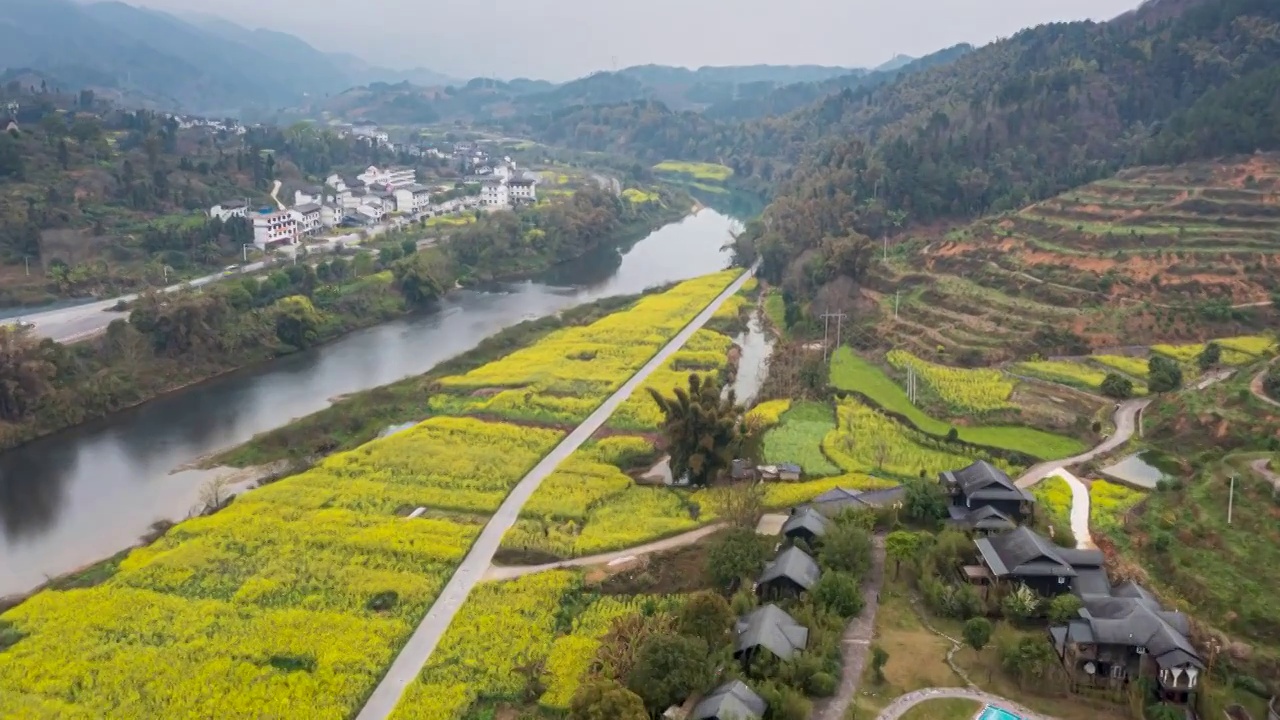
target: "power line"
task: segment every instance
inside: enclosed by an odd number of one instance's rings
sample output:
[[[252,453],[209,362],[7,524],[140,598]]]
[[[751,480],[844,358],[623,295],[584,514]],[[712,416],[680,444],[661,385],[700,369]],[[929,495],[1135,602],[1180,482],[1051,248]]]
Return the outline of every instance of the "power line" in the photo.
[[[829,354],[829,345],[828,341],[830,320],[834,317],[837,321],[837,325],[836,346],[839,347],[841,340],[841,334],[843,321],[848,317],[844,312],[837,312],[833,313],[829,311],[820,316],[824,321],[824,340],[823,344],[824,354],[824,362],[828,360]]]

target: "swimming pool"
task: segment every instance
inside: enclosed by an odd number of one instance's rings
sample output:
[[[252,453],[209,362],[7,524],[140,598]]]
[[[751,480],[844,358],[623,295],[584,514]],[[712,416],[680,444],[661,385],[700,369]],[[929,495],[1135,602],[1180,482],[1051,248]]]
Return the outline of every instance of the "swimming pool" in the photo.
[[[982,713],[978,716],[977,720],[1022,720],[1022,718],[999,707],[988,705],[983,709]]]

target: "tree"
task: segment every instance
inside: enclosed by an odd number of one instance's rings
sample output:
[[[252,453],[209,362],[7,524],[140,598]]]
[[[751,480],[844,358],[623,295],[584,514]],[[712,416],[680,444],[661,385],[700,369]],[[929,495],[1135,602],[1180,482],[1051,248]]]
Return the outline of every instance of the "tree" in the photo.
[[[51,383],[56,373],[55,365],[41,356],[38,345],[28,337],[26,331],[0,326],[0,419],[12,422],[20,421],[27,417],[39,402],[51,389]]]
[[[765,490],[762,483],[740,482],[712,491],[711,502],[719,518],[735,526],[754,529],[763,511],[764,505]]]
[[[1197,358],[1197,364],[1201,371],[1207,370],[1220,362],[1222,354],[1221,347],[1215,342],[1208,342]]]
[[[731,529],[711,543],[707,555],[707,572],[718,587],[728,587],[742,578],[754,576],[759,573],[769,556],[768,549],[760,535],[750,528]]]
[[[1079,617],[1078,611],[1082,608],[1082,601],[1076,596],[1070,593],[1057,596],[1050,601],[1048,611],[1048,619],[1055,624],[1064,624]]]
[[[968,620],[964,625],[962,631],[963,637],[966,643],[976,651],[981,651],[989,641],[992,633],[992,625],[989,620],[983,617],[975,617]]]
[[[319,328],[323,321],[321,314],[307,297],[300,295],[293,295],[282,299],[275,304],[275,322],[277,338],[282,342],[297,349],[304,349],[314,344],[319,338]]]
[[[728,644],[735,619],[727,601],[717,593],[705,591],[694,594],[683,603],[677,613],[677,630],[681,634],[702,639],[712,652]]]
[[[649,720],[642,698],[615,681],[606,679],[589,682],[580,686],[571,699],[567,720]]]
[[[1026,584],[1019,584],[1017,588],[1006,596],[1002,602],[1002,610],[1006,618],[1015,621],[1023,621],[1033,616],[1039,608],[1041,600],[1037,594]]]
[[[677,478],[688,477],[690,484],[700,487],[709,484],[731,465],[734,453],[743,436],[735,394],[731,389],[722,399],[720,385],[715,379],[692,373],[688,380],[688,389],[678,387],[674,389],[674,397],[668,398],[654,388],[649,388],[649,393],[664,415],[663,429],[668,441],[673,476]]]
[[[843,618],[850,618],[861,612],[865,605],[857,576],[847,572],[835,571],[824,572],[811,590],[811,596],[815,604],[827,611]]]
[[[905,483],[904,510],[905,515],[911,520],[932,526],[947,515],[947,496],[938,482],[922,478],[909,480]]]
[[[1181,386],[1183,378],[1182,369],[1175,360],[1158,355],[1152,355],[1148,362],[1148,387],[1151,392],[1161,393],[1175,390]]]
[[[1020,635],[1017,640],[1006,643],[1000,648],[1002,668],[1016,678],[1021,686],[1028,680],[1043,678],[1056,659],[1056,653],[1047,640],[1037,635]]]
[[[895,579],[903,562],[911,562],[916,559],[921,547],[921,537],[916,533],[905,531],[895,531],[888,534],[885,539],[887,557],[893,560],[895,564]]]
[[[446,259],[440,253],[426,251],[415,253],[396,262],[391,269],[403,296],[411,304],[420,305],[439,298],[447,289],[452,282],[449,276]],[[337,258],[331,262],[331,271],[337,279],[341,279],[345,273],[346,263]]]
[[[1108,373],[1101,384],[1100,389],[1103,394],[1109,397],[1117,399],[1127,399],[1133,396],[1133,384],[1132,380],[1117,373]]]
[[[871,564],[872,542],[869,532],[853,521],[842,518],[833,524],[822,538],[822,543],[818,558],[825,569],[851,573],[859,578]]]
[[[871,650],[871,667],[875,684],[883,684],[885,681],[883,670],[889,658],[888,652],[878,645],[872,645]]]
[[[627,687],[641,698],[649,711],[660,711],[709,686],[714,679],[709,648],[704,640],[688,636],[664,634],[649,636],[639,649],[636,664],[628,678]]]

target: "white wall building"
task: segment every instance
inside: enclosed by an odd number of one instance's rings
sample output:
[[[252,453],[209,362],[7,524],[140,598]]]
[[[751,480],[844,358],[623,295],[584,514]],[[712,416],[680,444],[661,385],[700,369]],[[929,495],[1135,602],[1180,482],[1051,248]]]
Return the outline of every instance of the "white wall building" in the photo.
[[[529,177],[519,177],[508,181],[509,194],[512,202],[536,202],[536,180]]]
[[[288,211],[278,211],[267,213],[261,213],[253,215],[254,239],[254,244],[260,249],[264,250],[272,245],[285,242],[296,243],[298,234],[298,226],[295,217]]]
[[[316,203],[308,203],[295,206],[289,213],[294,217],[299,235],[314,235],[322,229],[322,206]]]
[[[416,214],[424,212],[430,203],[429,189],[417,184],[395,189],[394,193],[397,209],[401,212]]]
[[[294,197],[294,205],[315,204],[320,204],[324,199],[323,195],[324,191],[323,187],[317,186],[310,186],[295,190]]]
[[[416,170],[409,168],[392,168],[380,169],[375,166],[369,166],[363,174],[356,177],[367,186],[376,185],[383,185],[395,188],[416,184]]]
[[[321,223],[324,228],[333,228],[339,226],[345,218],[346,212],[344,208],[340,205],[334,205],[326,204],[321,207]]]
[[[499,207],[507,207],[510,203],[510,198],[507,184],[503,182],[495,180],[487,180],[482,184],[480,198],[482,206],[494,208]]]
[[[247,217],[248,213],[248,206],[246,202],[242,200],[235,200],[222,203],[211,207],[209,211],[209,216],[218,218],[224,222],[233,217]]]

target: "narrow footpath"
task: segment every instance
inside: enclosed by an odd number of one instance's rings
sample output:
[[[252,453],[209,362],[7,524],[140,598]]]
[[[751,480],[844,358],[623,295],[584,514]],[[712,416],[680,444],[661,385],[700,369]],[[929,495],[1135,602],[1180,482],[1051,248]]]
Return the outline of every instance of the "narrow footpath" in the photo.
[[[705,537],[725,527],[725,523],[715,523],[698,529],[650,543],[618,551],[538,565],[518,566],[491,565],[482,577],[483,581],[509,580],[540,572],[571,567],[583,567],[603,564],[630,557],[637,557],[691,545]]]
[[[439,596],[399,654],[358,715],[356,720],[381,720],[390,716],[409,684],[415,680],[469,594],[486,573],[505,533],[515,522],[521,509],[544,479],[599,429],[619,406],[656,370],[681,348],[711,317],[724,301],[737,292],[756,271],[758,263],[735,280],[666,345],[542,460],[517,484],[487,524]]]
[[[1251,380],[1250,389],[1253,395],[1261,401],[1280,408],[1280,402],[1268,396],[1264,390],[1264,380],[1271,366],[1276,361],[1274,360],[1256,374]]]
[[[874,636],[879,595],[883,585],[886,554],[884,535],[876,535],[873,539],[872,565],[862,587],[864,602],[863,611],[849,622],[842,636],[841,643],[842,666],[840,683],[835,696],[815,702],[811,720],[843,720],[856,694]]]

